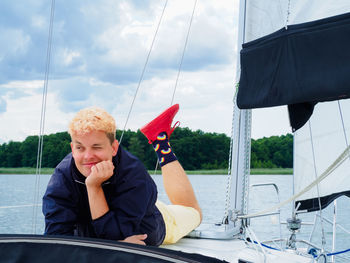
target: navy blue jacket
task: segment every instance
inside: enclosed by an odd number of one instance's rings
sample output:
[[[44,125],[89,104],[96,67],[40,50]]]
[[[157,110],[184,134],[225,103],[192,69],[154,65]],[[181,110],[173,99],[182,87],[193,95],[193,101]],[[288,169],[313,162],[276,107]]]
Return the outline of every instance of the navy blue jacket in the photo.
[[[92,221],[89,205],[87,191],[85,184],[85,178],[77,169],[71,153],[66,156],[56,168],[48,184],[46,192],[43,198],[43,211],[45,218],[45,234],[70,235],[75,235],[100,238],[114,240],[122,240],[129,236],[139,234],[147,234],[146,244],[159,246],[165,237],[165,225],[161,214],[155,205],[157,198],[157,189],[155,184],[143,165],[139,160],[121,147],[119,147],[117,155],[112,160],[115,168],[113,176],[102,184],[109,210],[106,214]]]

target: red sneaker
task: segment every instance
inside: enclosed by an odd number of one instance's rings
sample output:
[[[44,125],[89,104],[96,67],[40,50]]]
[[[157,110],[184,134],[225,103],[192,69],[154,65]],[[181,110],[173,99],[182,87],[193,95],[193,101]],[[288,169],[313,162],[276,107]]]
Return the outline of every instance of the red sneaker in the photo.
[[[149,141],[150,145],[153,141],[155,141],[160,132],[166,132],[168,136],[169,139],[171,137],[170,136],[177,126],[178,126],[179,122],[176,122],[174,126],[172,128],[171,125],[174,117],[178,111],[179,109],[179,104],[175,104],[167,109],[163,112],[157,117],[147,124],[140,129],[141,132],[146,136]]]

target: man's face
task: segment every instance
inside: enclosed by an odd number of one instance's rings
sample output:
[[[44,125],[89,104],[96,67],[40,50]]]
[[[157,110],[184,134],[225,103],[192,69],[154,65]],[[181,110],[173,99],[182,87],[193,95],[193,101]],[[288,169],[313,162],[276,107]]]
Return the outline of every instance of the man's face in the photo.
[[[82,175],[83,174],[86,178],[90,175],[91,171],[91,167],[102,161],[112,160],[112,157],[116,155],[119,145],[117,139],[111,144],[105,132],[101,131],[93,131],[85,134],[76,135],[72,135],[72,140],[71,144],[72,154],[74,158],[76,166]]]

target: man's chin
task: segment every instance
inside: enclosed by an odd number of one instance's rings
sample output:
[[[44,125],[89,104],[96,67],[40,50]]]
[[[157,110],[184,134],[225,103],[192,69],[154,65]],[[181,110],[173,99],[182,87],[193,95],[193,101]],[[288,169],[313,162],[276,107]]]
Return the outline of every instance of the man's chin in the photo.
[[[78,167],[79,172],[85,177],[88,177],[90,175],[91,171],[91,169],[85,168],[84,167],[79,169]]]
[[[84,171],[83,176],[87,178],[91,173],[91,170],[87,170],[89,171]]]

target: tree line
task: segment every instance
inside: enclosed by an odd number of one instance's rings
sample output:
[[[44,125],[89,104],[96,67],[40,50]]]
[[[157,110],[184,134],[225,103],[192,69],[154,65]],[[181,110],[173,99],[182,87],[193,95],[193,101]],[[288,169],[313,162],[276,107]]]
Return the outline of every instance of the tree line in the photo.
[[[177,128],[171,136],[171,145],[178,159],[186,170],[212,169],[227,169],[229,156],[230,144],[230,139],[226,134],[211,133],[207,133],[200,130],[193,131],[188,128]],[[286,135],[269,137],[251,141],[251,168],[272,168],[277,167],[288,168],[292,167],[293,161],[293,137],[290,133]],[[0,145],[0,167],[36,167],[37,159],[38,136],[29,136],[22,142],[11,141]],[[71,151],[70,144],[70,135],[66,132],[61,132],[44,136],[43,140],[42,163],[42,167],[54,167]],[[121,145],[130,152],[136,156],[143,162],[147,169],[151,170],[155,168],[157,160],[156,155],[148,141],[140,131],[135,132],[130,130],[126,130],[123,135]],[[120,138],[122,131],[117,131],[116,137]]]

